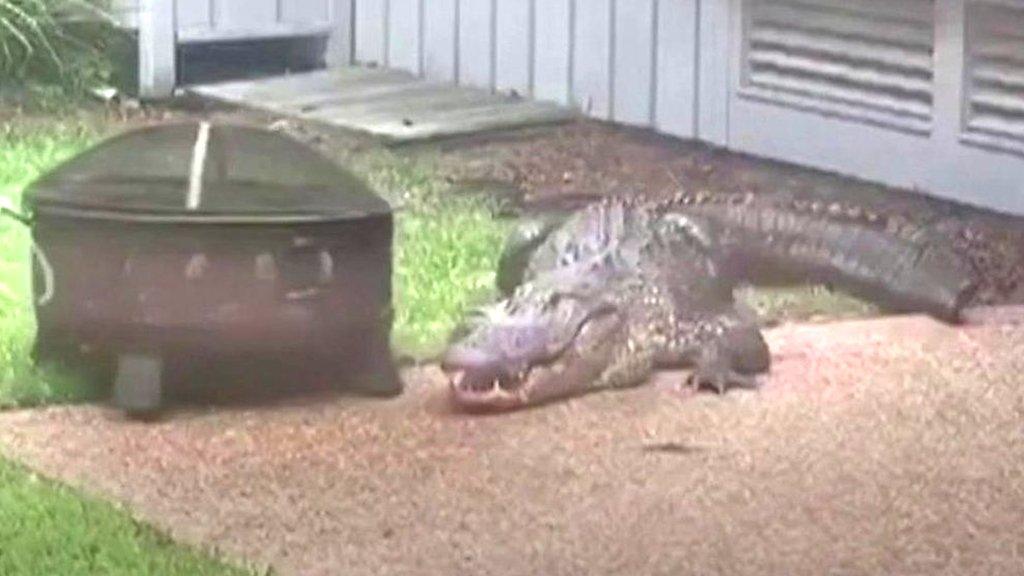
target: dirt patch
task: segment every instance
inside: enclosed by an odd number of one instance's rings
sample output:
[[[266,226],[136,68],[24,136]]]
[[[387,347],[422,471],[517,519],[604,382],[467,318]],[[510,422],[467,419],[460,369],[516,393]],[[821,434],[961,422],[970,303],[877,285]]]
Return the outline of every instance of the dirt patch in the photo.
[[[750,193],[780,199],[812,199],[851,202],[883,214],[900,214],[908,219],[934,228],[956,239],[984,273],[985,283],[974,303],[1024,303],[1024,220],[832,174],[715,149],[701,144],[664,137],[647,131],[582,120],[564,126],[457,140],[409,151],[437,157],[441,172],[460,187],[497,189],[528,210],[545,210],[579,205],[596,197],[639,193],[654,197],[673,194],[681,188],[719,193]]]
[[[692,396],[675,391],[681,374],[661,374],[652,385],[624,392],[598,394],[529,411],[493,417],[468,417],[451,412],[436,368],[408,370],[408,394],[382,403],[327,397],[288,405],[183,412],[158,425],[132,424],[102,407],[60,408],[0,415],[0,450],[50,475],[131,506],[139,515],[183,539],[270,564],[286,574],[876,574],[1020,574],[1024,558],[1024,393],[1019,376],[1024,370],[1024,326],[997,312],[989,325],[953,328],[919,317],[776,328],[767,334],[777,362],[761,393]]]

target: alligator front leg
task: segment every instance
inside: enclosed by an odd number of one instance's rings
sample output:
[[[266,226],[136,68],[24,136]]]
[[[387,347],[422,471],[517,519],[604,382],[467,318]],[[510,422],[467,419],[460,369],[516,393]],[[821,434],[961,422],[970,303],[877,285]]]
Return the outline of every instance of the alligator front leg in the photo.
[[[671,339],[671,344],[659,358],[659,365],[667,367],[689,367],[693,370],[687,381],[687,385],[696,389],[709,387],[721,394],[731,388],[743,388],[752,389],[758,387],[757,374],[766,372],[770,366],[770,351],[757,325],[744,319],[737,314],[724,314],[692,322],[681,323],[675,327],[676,338]]]
[[[687,379],[687,386],[695,390],[710,387],[719,394],[723,394],[731,388],[756,389],[760,386],[757,377],[753,374],[742,373],[735,368],[728,352],[718,345],[711,345],[702,350],[692,372]]]
[[[699,388],[709,386],[721,394],[730,388],[756,389],[759,385],[756,374],[767,372],[770,367],[770,352],[761,332],[755,324],[746,323],[726,328],[716,337],[701,347],[697,354],[694,370],[689,379],[689,384],[695,388]]]
[[[596,387],[601,388],[627,388],[637,386],[645,382],[651,375],[655,367],[655,356],[653,352],[648,350],[639,350],[626,353],[619,356],[607,367],[598,380]]]

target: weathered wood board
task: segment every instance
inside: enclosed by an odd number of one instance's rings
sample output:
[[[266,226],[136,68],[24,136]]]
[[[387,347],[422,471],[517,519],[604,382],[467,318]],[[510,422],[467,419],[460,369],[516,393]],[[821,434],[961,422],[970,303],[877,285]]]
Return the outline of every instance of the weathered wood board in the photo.
[[[189,92],[200,97],[296,118],[307,119],[376,135],[395,142],[412,141],[565,121],[574,116],[571,110],[553,103],[533,101],[517,96],[423,80],[411,74],[394,70],[348,67],[277,77],[188,87]]]

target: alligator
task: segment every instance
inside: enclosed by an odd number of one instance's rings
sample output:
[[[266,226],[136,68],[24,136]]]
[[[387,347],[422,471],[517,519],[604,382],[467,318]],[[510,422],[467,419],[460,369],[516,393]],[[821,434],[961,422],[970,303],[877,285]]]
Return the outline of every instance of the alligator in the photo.
[[[902,218],[839,202],[801,201],[767,202],[748,194],[722,195],[680,193],[667,200],[609,198],[566,216],[525,223],[506,245],[497,276],[503,299],[475,310],[455,332],[442,362],[455,404],[466,409],[503,410],[519,408],[594,391],[635,386],[645,382],[655,369],[679,367],[692,369],[686,385],[724,393],[730,388],[757,388],[761,375],[770,370],[771,358],[755,313],[736,302],[733,292],[738,285],[828,284],[892,311],[925,313],[947,323],[960,323],[963,308],[978,287],[978,276],[970,262],[939,234]]]

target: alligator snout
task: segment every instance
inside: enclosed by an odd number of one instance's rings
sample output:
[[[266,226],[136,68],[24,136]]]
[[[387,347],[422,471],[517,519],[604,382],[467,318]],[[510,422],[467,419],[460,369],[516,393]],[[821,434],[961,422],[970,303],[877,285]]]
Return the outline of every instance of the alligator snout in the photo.
[[[588,361],[581,364],[580,369],[587,372],[591,366],[602,367],[606,362],[589,357],[596,352],[600,355],[604,350],[600,340],[615,341],[606,325],[618,326],[621,321],[613,306],[603,299],[590,298],[588,290],[592,290],[590,278],[574,283],[568,278],[559,277],[557,288],[531,286],[517,293],[516,297],[488,308],[479,318],[456,331],[457,336],[446,352],[441,368],[448,374],[453,403],[460,407],[481,410],[507,410],[526,406],[580,387],[577,378],[562,379],[563,373],[576,374],[568,368],[584,353]],[[582,336],[586,350],[582,352],[575,347]]]
[[[530,320],[506,319],[470,330],[457,342],[449,347],[442,362],[442,368],[448,377],[454,402],[462,407],[496,409],[509,409],[528,403],[526,386],[532,367],[545,363],[564,345],[559,343],[565,338],[554,338],[546,324]]]
[[[523,405],[527,399],[520,393],[525,374],[515,374],[504,359],[489,355],[481,351],[466,348],[452,347],[446,354],[441,366],[449,381],[453,399],[460,407],[482,409],[507,409]]]

